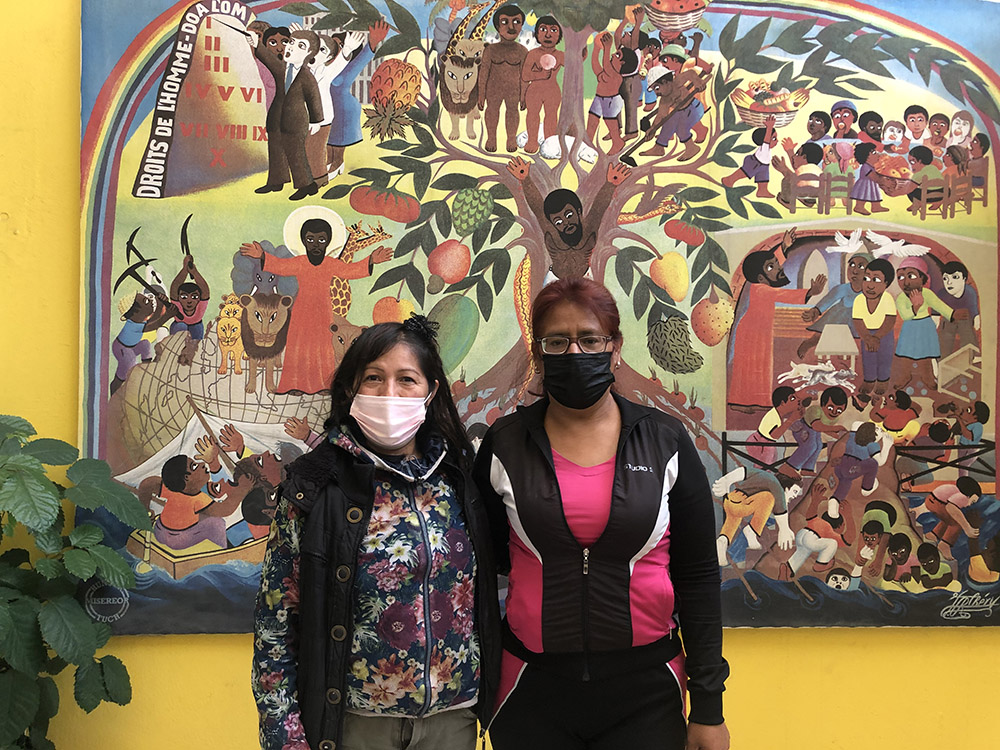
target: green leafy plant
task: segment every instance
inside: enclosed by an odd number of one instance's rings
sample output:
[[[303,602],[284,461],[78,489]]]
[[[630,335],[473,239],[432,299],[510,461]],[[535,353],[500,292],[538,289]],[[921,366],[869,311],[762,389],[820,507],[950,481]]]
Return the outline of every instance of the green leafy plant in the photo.
[[[134,586],[135,578],[129,565],[114,549],[101,543],[105,533],[95,524],[82,523],[63,535],[66,522],[64,503],[91,510],[103,508],[133,528],[150,529],[147,511],[130,491],[112,479],[109,465],[97,459],[78,458],[78,449],[60,440],[36,437],[32,425],[20,417],[0,415],[0,545],[4,550],[0,557],[0,746],[44,750],[55,747],[46,736],[50,720],[58,713],[60,695],[53,677],[74,664],[74,698],[87,713],[104,701],[125,705],[131,701],[131,683],[125,666],[114,655],[94,656],[112,634],[109,625],[94,620],[74,597],[80,583],[96,577],[119,589]],[[67,486],[50,479],[52,467],[66,467]],[[13,545],[33,539],[33,549]]]

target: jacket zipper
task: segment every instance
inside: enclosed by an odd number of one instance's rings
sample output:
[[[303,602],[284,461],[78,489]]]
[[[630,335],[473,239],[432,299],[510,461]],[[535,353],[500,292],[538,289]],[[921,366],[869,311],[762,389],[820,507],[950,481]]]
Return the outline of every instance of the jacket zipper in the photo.
[[[589,589],[588,585],[589,577],[589,562],[590,552],[589,548],[583,548],[582,553],[582,594],[581,598],[582,606],[582,621],[584,656],[584,670],[582,678],[585,682],[590,680],[589,667]]]
[[[426,525],[426,521],[417,506],[412,487],[407,484],[407,490],[411,506],[417,516],[420,527],[426,558],[426,564],[422,592],[424,611],[425,653],[424,667],[425,693],[424,704],[419,713],[418,717],[423,717],[429,709],[432,697],[431,670],[431,646],[432,642],[430,620],[431,615],[429,593],[430,580],[433,561],[433,553]]]

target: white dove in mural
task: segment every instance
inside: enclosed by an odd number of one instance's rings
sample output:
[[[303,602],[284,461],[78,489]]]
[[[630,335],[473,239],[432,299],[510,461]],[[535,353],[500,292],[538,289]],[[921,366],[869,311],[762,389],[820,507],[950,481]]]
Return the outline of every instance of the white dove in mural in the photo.
[[[867,248],[862,239],[862,229],[854,229],[849,238],[841,232],[837,231],[834,237],[836,244],[826,249],[831,252],[852,254],[867,251]]]
[[[870,242],[874,243],[873,254],[880,259],[889,256],[898,258],[922,256],[928,253],[931,248],[921,245],[908,243],[901,239],[895,240],[867,229],[866,237]]]

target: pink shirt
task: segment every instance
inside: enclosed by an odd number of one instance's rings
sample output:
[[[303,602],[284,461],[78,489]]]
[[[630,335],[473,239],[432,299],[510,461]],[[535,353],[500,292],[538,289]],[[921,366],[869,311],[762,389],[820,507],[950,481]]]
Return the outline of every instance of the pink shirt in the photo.
[[[583,547],[588,547],[596,542],[606,527],[610,513],[615,464],[615,457],[592,467],[583,467],[563,457],[553,449],[554,466],[562,499],[563,511],[572,534]]]

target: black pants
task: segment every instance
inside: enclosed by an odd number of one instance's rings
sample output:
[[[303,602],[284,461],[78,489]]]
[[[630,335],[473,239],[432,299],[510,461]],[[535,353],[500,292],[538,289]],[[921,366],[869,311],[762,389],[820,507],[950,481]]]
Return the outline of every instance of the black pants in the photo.
[[[490,725],[490,739],[494,750],[685,750],[686,728],[679,685],[671,669],[663,664],[611,678],[581,682],[548,672],[529,664]]]

